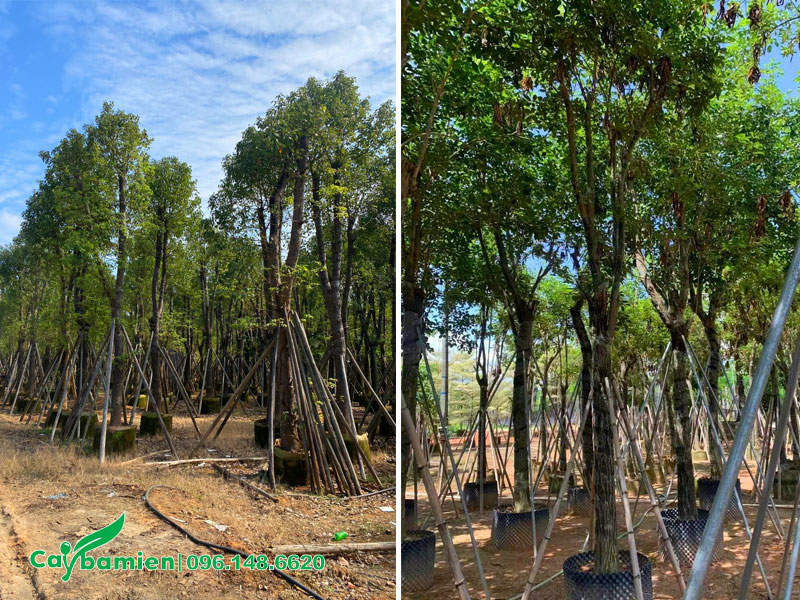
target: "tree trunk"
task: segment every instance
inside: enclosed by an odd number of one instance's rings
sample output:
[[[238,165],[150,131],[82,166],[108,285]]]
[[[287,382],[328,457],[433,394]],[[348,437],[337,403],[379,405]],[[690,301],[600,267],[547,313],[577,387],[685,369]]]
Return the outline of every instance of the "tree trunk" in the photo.
[[[422,313],[424,309],[424,293],[421,288],[412,286],[408,280],[404,282],[402,299],[403,305],[401,339],[402,360],[401,383],[402,398],[416,423],[416,403],[419,378],[419,365],[422,355],[422,341],[419,337]],[[411,457],[411,445],[409,435],[405,428],[401,428],[401,491],[404,496]],[[440,460],[445,461],[443,451]]]
[[[487,429],[486,418],[486,414],[488,406],[488,382],[486,378],[479,378],[479,391],[480,395],[479,408],[478,459],[478,481],[486,481],[487,462],[486,457],[486,433]]]
[[[697,518],[697,512],[695,494],[695,484],[692,457],[692,427],[690,414],[691,408],[688,384],[688,358],[684,339],[688,334],[688,329],[684,322],[670,327],[673,366],[672,401],[675,413],[675,423],[676,435],[673,441],[673,449],[676,459],[676,467],[678,478],[678,511],[680,520],[692,520]]]
[[[569,426],[569,419],[567,413],[567,388],[566,383],[561,383],[559,387],[560,393],[561,415],[561,427],[559,441],[559,453],[558,472],[568,476],[566,472],[567,468],[567,429]]]
[[[125,267],[127,260],[127,251],[126,247],[127,237],[126,217],[127,201],[126,179],[124,175],[118,175],[119,194],[118,215],[119,223],[117,253],[117,271],[113,298],[111,304],[111,316],[115,323],[114,358],[112,365],[111,382],[112,391],[110,425],[118,426],[122,424],[123,390],[125,377],[123,356],[125,352],[125,343],[122,330],[121,312],[124,288]]]
[[[605,391],[605,380],[611,380],[612,375],[610,343],[601,319],[594,320],[593,370],[592,389],[594,425],[594,469],[595,507],[595,550],[597,556],[594,570],[599,573],[614,573],[619,570],[618,561],[616,502],[616,468],[612,428],[615,426],[610,413],[607,395]]]
[[[710,416],[708,424],[708,437],[710,446],[711,474],[711,479],[721,479],[723,464],[723,459],[717,446],[712,431],[712,421],[718,432],[721,432],[719,414],[719,405],[718,400],[719,396],[718,385],[721,364],[720,359],[720,343],[716,323],[716,317],[711,313],[703,321],[704,330],[709,347],[709,353],[706,371],[708,390],[706,396],[708,401]]]
[[[512,421],[514,432],[514,486],[513,495],[515,512],[523,512],[531,509],[530,502],[529,462],[530,458],[530,441],[528,437],[527,404],[530,400],[528,393],[527,379],[529,356],[530,358],[532,327],[532,314],[530,318],[523,319],[519,321],[515,339],[515,366],[513,382],[512,409]]]
[[[573,324],[580,346],[582,363],[580,372],[581,416],[584,412],[586,405],[590,402],[592,383],[592,345],[584,323],[581,311],[583,300],[581,299],[571,307],[570,311]],[[583,431],[581,440],[583,457],[585,465],[583,476],[585,488],[590,490],[594,465],[592,414],[590,411]]]

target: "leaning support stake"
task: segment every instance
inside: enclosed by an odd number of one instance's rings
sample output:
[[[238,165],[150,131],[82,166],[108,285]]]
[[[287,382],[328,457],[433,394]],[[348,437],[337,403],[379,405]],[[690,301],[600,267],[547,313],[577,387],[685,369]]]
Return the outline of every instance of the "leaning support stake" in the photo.
[[[547,528],[527,580],[525,589],[521,600],[529,600],[532,591],[535,578],[541,566],[541,563],[553,530],[560,506],[560,504],[568,486],[569,477],[565,476],[562,480],[561,486],[553,508],[550,514]],[[589,402],[587,402],[583,412],[577,434],[571,445],[570,452],[570,459],[565,472],[570,474],[573,469],[577,454],[576,450],[578,442],[581,438],[591,404],[591,397]]]
[[[666,548],[668,557],[675,571],[677,580],[682,593],[685,592],[686,586],[681,569],[670,538],[666,529],[661,512],[660,506],[656,495],[646,471],[646,465],[641,453],[635,433],[631,428],[630,424],[627,418],[626,409],[621,403],[619,413],[628,437],[630,443],[630,447],[637,462],[650,499],[650,503],[656,517],[659,532]]]
[[[126,342],[133,356],[133,362],[143,382],[147,394],[153,401],[160,427],[167,441],[173,455],[176,459],[180,458],[174,445],[172,438],[167,429],[162,417],[160,408],[154,399],[153,394],[135,355],[134,348],[126,331],[124,325],[121,325],[121,329]]]
[[[111,333],[107,349],[106,372],[104,379],[104,399],[100,437],[99,458],[100,465],[103,465],[105,461],[105,448],[107,432],[107,426],[110,389],[111,369],[111,365],[113,357],[114,343],[114,332],[116,323],[116,319],[112,317],[111,326]]]
[[[484,592],[487,600],[491,599],[489,588],[485,577],[481,560],[469,515],[466,499],[458,476],[458,472],[454,456],[447,431],[446,422],[440,404],[435,401],[436,393],[436,389],[433,381],[432,374],[424,346],[422,354],[424,360],[434,401],[433,403],[436,407],[440,423],[441,439],[444,445],[441,457],[441,463],[446,462],[444,457],[446,454],[449,460],[454,474],[454,478],[461,501],[464,512],[466,525],[470,536],[471,543],[474,553],[476,563]],[[421,329],[418,328],[418,335],[420,340],[424,339]],[[532,519],[534,514],[532,505]]]
[[[775,436],[775,449],[770,456],[765,475],[762,491],[762,496],[753,530],[747,558],[740,586],[739,600],[744,600],[747,596],[747,592],[754,562],[758,556],[757,553],[764,521],[768,506],[768,502],[771,498],[771,491],[776,471],[780,461],[781,453],[779,449],[784,442],[791,407],[794,403],[794,398],[800,376],[800,336],[798,336],[784,395]]]
[[[633,525],[627,493],[627,485],[625,475],[625,466],[620,447],[616,423],[612,428],[613,450],[617,457],[617,469],[619,492],[622,500],[631,565],[631,571],[637,600],[643,600],[642,582],[639,565]],[[609,413],[613,419],[616,413],[610,385],[607,378],[605,384]]]
[[[455,549],[432,478],[429,471],[429,466],[425,459],[425,455],[419,441],[419,435],[414,424],[413,418],[401,394],[401,404],[402,424],[407,436],[410,438],[413,452],[417,465],[418,470],[421,474],[432,511],[434,515],[437,527],[453,577],[455,586],[461,600],[470,600],[470,595],[466,587],[465,579],[462,571],[461,564]]]
[[[765,389],[777,349],[800,277],[800,240],[798,240],[778,303],[775,309],[748,395],[740,417],[740,423],[725,466],[694,562],[684,599],[689,600],[701,600],[704,583],[717,539],[720,533],[729,499],[734,487],[738,472],[755,419],[757,410]]]
[[[189,458],[194,457],[199,450],[204,444],[208,437],[228,410],[232,411],[236,401],[249,384],[259,366],[267,356],[272,346],[275,342],[273,340],[264,350],[253,366],[245,377],[240,383],[229,400],[217,415],[212,423],[189,454]]]

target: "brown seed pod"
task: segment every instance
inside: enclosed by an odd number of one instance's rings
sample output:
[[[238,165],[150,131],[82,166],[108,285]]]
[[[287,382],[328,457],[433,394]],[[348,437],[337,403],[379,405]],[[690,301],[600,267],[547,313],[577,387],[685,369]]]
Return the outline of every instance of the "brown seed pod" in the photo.
[[[733,3],[724,14],[724,18],[726,25],[731,29],[735,24],[736,19],[738,15],[739,5],[738,3]]]
[[[679,224],[683,222],[684,218],[684,213],[685,209],[684,204],[681,199],[677,191],[674,191],[671,198],[672,202],[673,211]]]
[[[754,227],[754,234],[757,239],[762,237],[765,235],[766,215],[767,197],[762,194],[757,198],[756,209],[756,221]]]
[[[759,67],[756,65],[752,65],[748,71],[747,78],[749,83],[752,85],[756,84],[760,79],[761,73]]]
[[[762,16],[762,9],[761,4],[755,3],[750,6],[748,17],[750,23],[750,27],[756,27],[760,23]]]
[[[503,126],[503,112],[501,106],[497,101],[493,105],[493,123],[498,126]]]
[[[791,192],[788,190],[784,190],[781,195],[779,200],[780,206],[786,218],[793,219],[795,212],[795,205],[792,196]]]

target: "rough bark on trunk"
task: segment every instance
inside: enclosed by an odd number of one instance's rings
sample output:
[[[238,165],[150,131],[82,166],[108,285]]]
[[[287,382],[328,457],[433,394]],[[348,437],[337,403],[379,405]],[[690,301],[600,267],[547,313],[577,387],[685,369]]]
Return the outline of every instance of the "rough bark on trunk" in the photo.
[[[422,341],[419,337],[422,311],[424,310],[424,291],[420,288],[414,287],[404,280],[402,300],[403,305],[401,339],[402,353],[401,388],[403,401],[416,421],[417,393],[419,377],[419,364],[422,357]],[[401,443],[401,490],[404,495],[411,459],[411,445],[408,433],[403,427]]]
[[[158,350],[159,344],[158,338],[159,334],[160,310],[158,294],[160,265],[163,258],[163,241],[162,232],[158,231],[156,235],[155,252],[155,261],[151,284],[151,299],[152,311],[150,321],[150,329],[152,334],[152,338],[150,352],[150,356],[152,371],[152,380],[151,387],[153,394],[153,400],[158,407],[162,407],[161,357]]]
[[[598,322],[594,326],[592,396],[593,400],[592,411],[594,418],[594,446],[595,530],[595,538],[597,558],[595,571],[601,573],[612,573],[618,571],[617,521],[616,514],[616,468],[612,429],[615,425],[610,412],[605,386],[606,378],[610,381],[612,374],[610,348],[607,334],[602,328],[602,324]]]
[[[692,429],[690,413],[691,407],[687,382],[688,376],[688,358],[684,338],[688,332],[685,323],[672,327],[670,332],[672,348],[673,371],[672,386],[672,403],[675,413],[675,428],[676,434],[673,440],[673,449],[676,460],[676,468],[678,479],[678,508],[679,518],[683,520],[692,520],[697,518],[697,511],[695,495],[695,484],[692,457]]]
[[[330,358],[335,366],[336,382],[336,399],[343,408],[343,413],[349,422],[354,425],[354,421],[347,380],[346,363],[345,329],[343,319],[341,290],[341,278],[342,256],[344,237],[342,222],[342,213],[345,209],[341,194],[335,193],[333,197],[332,236],[330,243],[330,260],[328,260],[322,219],[320,191],[320,176],[316,173],[312,173],[312,193],[313,197],[312,208],[318,259],[320,263],[319,276],[323,298],[328,318],[331,337],[329,345]],[[336,187],[340,184],[338,168],[334,162],[332,167],[334,171],[333,182]]]
[[[124,373],[123,355],[125,351],[125,343],[122,330],[121,312],[124,288],[125,267],[127,260],[127,230],[126,221],[127,201],[126,176],[118,175],[118,182],[119,192],[117,217],[119,221],[117,253],[117,271],[113,297],[111,304],[111,316],[115,323],[114,358],[112,365],[111,382],[112,389],[110,426],[118,426],[122,424],[123,391],[125,372]]]
[[[561,383],[559,387],[560,395],[561,412],[560,416],[561,422],[561,426],[559,438],[559,453],[558,472],[568,476],[566,472],[567,468],[567,429],[569,425],[569,421],[567,413],[567,388],[566,383]]]
[[[723,464],[723,458],[716,443],[712,430],[712,421],[718,432],[721,432],[719,414],[719,399],[718,383],[720,372],[720,343],[716,323],[716,317],[712,314],[703,320],[704,330],[709,347],[709,353],[706,370],[708,390],[706,396],[708,401],[710,417],[708,423],[708,435],[711,464],[711,479],[721,479]]]
[[[584,413],[586,405],[590,402],[592,383],[592,358],[593,352],[590,338],[586,329],[581,312],[583,300],[579,299],[570,309],[572,321],[580,346],[582,363],[581,364],[580,379],[581,409],[580,414]],[[594,462],[592,415],[590,411],[583,430],[581,442],[582,446],[582,453],[585,465],[583,475],[585,488],[590,489],[591,485]]]
[[[515,347],[516,351],[512,401],[512,421],[514,433],[514,486],[513,495],[515,512],[522,512],[530,510],[530,486],[528,465],[530,458],[530,441],[528,437],[527,404],[530,400],[528,395],[527,376],[531,346],[532,324],[532,314],[529,318],[520,320],[515,338]]]

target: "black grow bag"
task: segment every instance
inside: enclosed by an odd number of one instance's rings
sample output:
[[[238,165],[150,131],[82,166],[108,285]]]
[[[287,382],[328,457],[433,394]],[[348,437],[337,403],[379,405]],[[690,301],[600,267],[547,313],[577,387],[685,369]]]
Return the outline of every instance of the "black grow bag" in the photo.
[[[566,560],[563,564],[563,571],[566,584],[566,600],[632,600],[636,599],[633,576],[630,563],[630,554],[624,551],[619,554],[620,572],[605,574],[597,574],[592,571],[595,558],[594,552],[587,552],[574,555]],[[648,558],[641,553],[637,553],[644,600],[653,600],[652,581],[652,566]]]
[[[697,492],[699,505],[702,510],[710,510],[716,494],[720,481],[704,477],[697,480]],[[732,493],[726,511],[726,520],[731,521],[738,521],[742,519],[740,514],[736,498]],[[736,479],[735,492],[741,501],[741,489],[740,480]]]
[[[426,530],[413,530],[406,532],[406,539],[401,544],[401,578],[402,590],[410,592],[423,591],[431,587],[433,583],[433,575],[435,559],[436,536],[434,532]]]
[[[480,482],[469,482],[464,485],[463,490],[463,496],[468,509],[477,509],[480,505]],[[498,487],[496,481],[483,481],[483,492],[484,496],[483,505],[484,509],[490,509],[495,508],[498,504]]]
[[[521,512],[520,513],[502,509],[494,509],[492,518],[491,539],[494,546],[501,549],[532,549],[533,527],[531,516],[531,511]],[[536,541],[537,547],[543,538],[549,521],[549,507],[535,509]]]
[[[413,498],[406,498],[404,501],[404,528],[407,530],[411,530],[417,527],[417,501]]]
[[[590,517],[592,509],[590,492],[584,488],[578,487],[570,487],[567,494],[569,511],[573,514],[584,517]]]
[[[693,564],[698,548],[702,539],[709,512],[698,508],[698,519],[685,521],[678,519],[678,509],[667,509],[662,511],[662,515],[666,529],[672,543],[675,553],[682,568],[690,569]],[[722,530],[715,546],[711,563],[715,562],[720,559],[721,548]],[[668,561],[668,556],[663,540],[660,544],[663,557]]]

